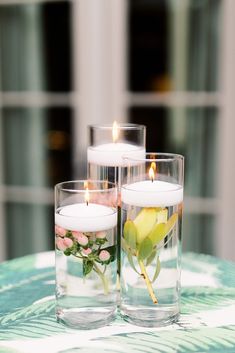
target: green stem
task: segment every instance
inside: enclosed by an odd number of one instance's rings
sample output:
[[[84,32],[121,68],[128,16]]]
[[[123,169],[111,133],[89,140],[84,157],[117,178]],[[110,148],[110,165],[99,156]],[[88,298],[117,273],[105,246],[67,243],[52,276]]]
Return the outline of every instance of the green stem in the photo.
[[[141,275],[144,279],[146,283],[149,294],[154,304],[157,304],[158,302],[158,301],[153,290],[153,288],[150,280],[147,273],[146,269],[142,260],[138,260],[141,271]]]
[[[94,270],[98,275],[101,279],[103,284],[104,289],[104,293],[106,296],[109,292],[109,288],[108,281],[105,275],[104,274],[99,268],[94,261],[93,266]]]
[[[76,258],[83,259],[83,256],[74,255]]]

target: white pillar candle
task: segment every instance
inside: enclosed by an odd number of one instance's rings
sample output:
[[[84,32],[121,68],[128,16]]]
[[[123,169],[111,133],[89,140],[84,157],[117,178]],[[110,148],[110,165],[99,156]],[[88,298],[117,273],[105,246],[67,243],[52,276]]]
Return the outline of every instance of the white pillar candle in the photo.
[[[102,205],[90,203],[88,205],[85,203],[77,203],[60,208],[55,214],[55,224],[68,230],[74,231],[87,232],[94,232],[107,230],[112,228],[116,226],[117,222],[117,213],[116,209]]]
[[[165,207],[177,205],[183,201],[183,188],[181,185],[157,180],[152,181],[150,180],[144,180],[146,181],[135,182],[135,183],[123,185],[121,192],[122,202],[131,205],[139,207]]]
[[[88,147],[87,153],[88,163],[104,166],[113,167],[118,167],[124,165],[124,161],[122,157],[126,154],[131,157],[135,159],[141,159],[145,158],[145,148],[132,144],[120,142],[112,143],[103,144],[96,146],[92,146]]]

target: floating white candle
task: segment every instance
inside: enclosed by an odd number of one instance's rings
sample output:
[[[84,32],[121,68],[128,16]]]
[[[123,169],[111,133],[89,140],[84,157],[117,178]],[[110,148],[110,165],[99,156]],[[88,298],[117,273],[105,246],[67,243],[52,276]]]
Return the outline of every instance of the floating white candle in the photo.
[[[144,181],[136,182],[135,183],[123,185],[121,192],[122,203],[123,202],[127,204],[139,207],[166,207],[176,205],[183,201],[183,187],[180,185],[162,181],[156,180],[153,181],[149,180]]]
[[[115,143],[109,143],[96,146],[88,147],[87,153],[88,163],[91,163],[104,166],[109,166],[116,167],[124,165],[123,155],[127,154],[131,157],[135,159],[141,159],[145,157],[145,148],[136,145],[120,142]]]
[[[85,203],[77,203],[60,208],[55,214],[55,224],[66,229],[71,230],[85,232],[95,232],[110,229],[116,226],[117,222],[117,214],[116,209],[102,205],[90,203],[88,205]]]

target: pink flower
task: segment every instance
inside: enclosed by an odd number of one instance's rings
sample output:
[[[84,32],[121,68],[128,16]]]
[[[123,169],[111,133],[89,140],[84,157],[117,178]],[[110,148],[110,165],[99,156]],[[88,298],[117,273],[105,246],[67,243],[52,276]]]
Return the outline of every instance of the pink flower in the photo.
[[[96,234],[96,238],[101,239],[102,239],[106,238],[106,233],[103,231],[98,232]]]
[[[73,242],[72,239],[71,239],[67,237],[66,237],[62,240],[64,240],[65,247],[66,245],[68,249],[69,248],[73,246]]]
[[[92,250],[89,248],[85,249],[84,248],[82,252],[84,255],[88,255],[92,253]]]
[[[86,246],[88,244],[88,240],[87,236],[86,236],[81,233],[81,235],[78,235],[76,239],[77,239],[78,243],[83,246]]]
[[[99,259],[102,261],[108,261],[110,258],[110,253],[107,251],[106,250],[102,250],[99,255]]]
[[[73,241],[69,238],[65,237],[66,238],[57,238],[56,241],[56,245],[59,250],[64,251],[68,248],[69,248],[73,245]]]
[[[62,238],[57,238],[56,241],[56,245],[59,250],[63,251],[67,248],[65,246]]]
[[[83,233],[78,231],[72,231],[72,234],[74,238],[78,239],[78,237],[83,236]]]
[[[64,237],[66,235],[67,231],[67,230],[59,226],[55,225],[55,234],[61,237]]]

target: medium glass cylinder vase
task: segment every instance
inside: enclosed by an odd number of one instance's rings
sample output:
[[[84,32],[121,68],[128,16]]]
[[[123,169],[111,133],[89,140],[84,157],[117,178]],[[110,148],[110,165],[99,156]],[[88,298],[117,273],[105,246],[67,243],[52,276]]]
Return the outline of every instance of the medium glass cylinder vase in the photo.
[[[180,303],[180,270],[182,215],[184,158],[179,155],[159,153],[146,154],[144,159],[133,158],[128,156],[124,159],[128,172],[123,178],[123,182],[121,190],[122,208],[121,244],[122,248],[121,257],[121,300],[120,307],[121,313],[125,320],[141,326],[152,327],[170,324],[178,318]]]
[[[116,289],[117,271],[117,189],[114,184],[103,181],[71,181],[55,185],[55,218],[56,272],[56,314],[58,321],[75,328],[86,329],[99,327],[107,324],[114,318],[117,305],[117,293]]]

